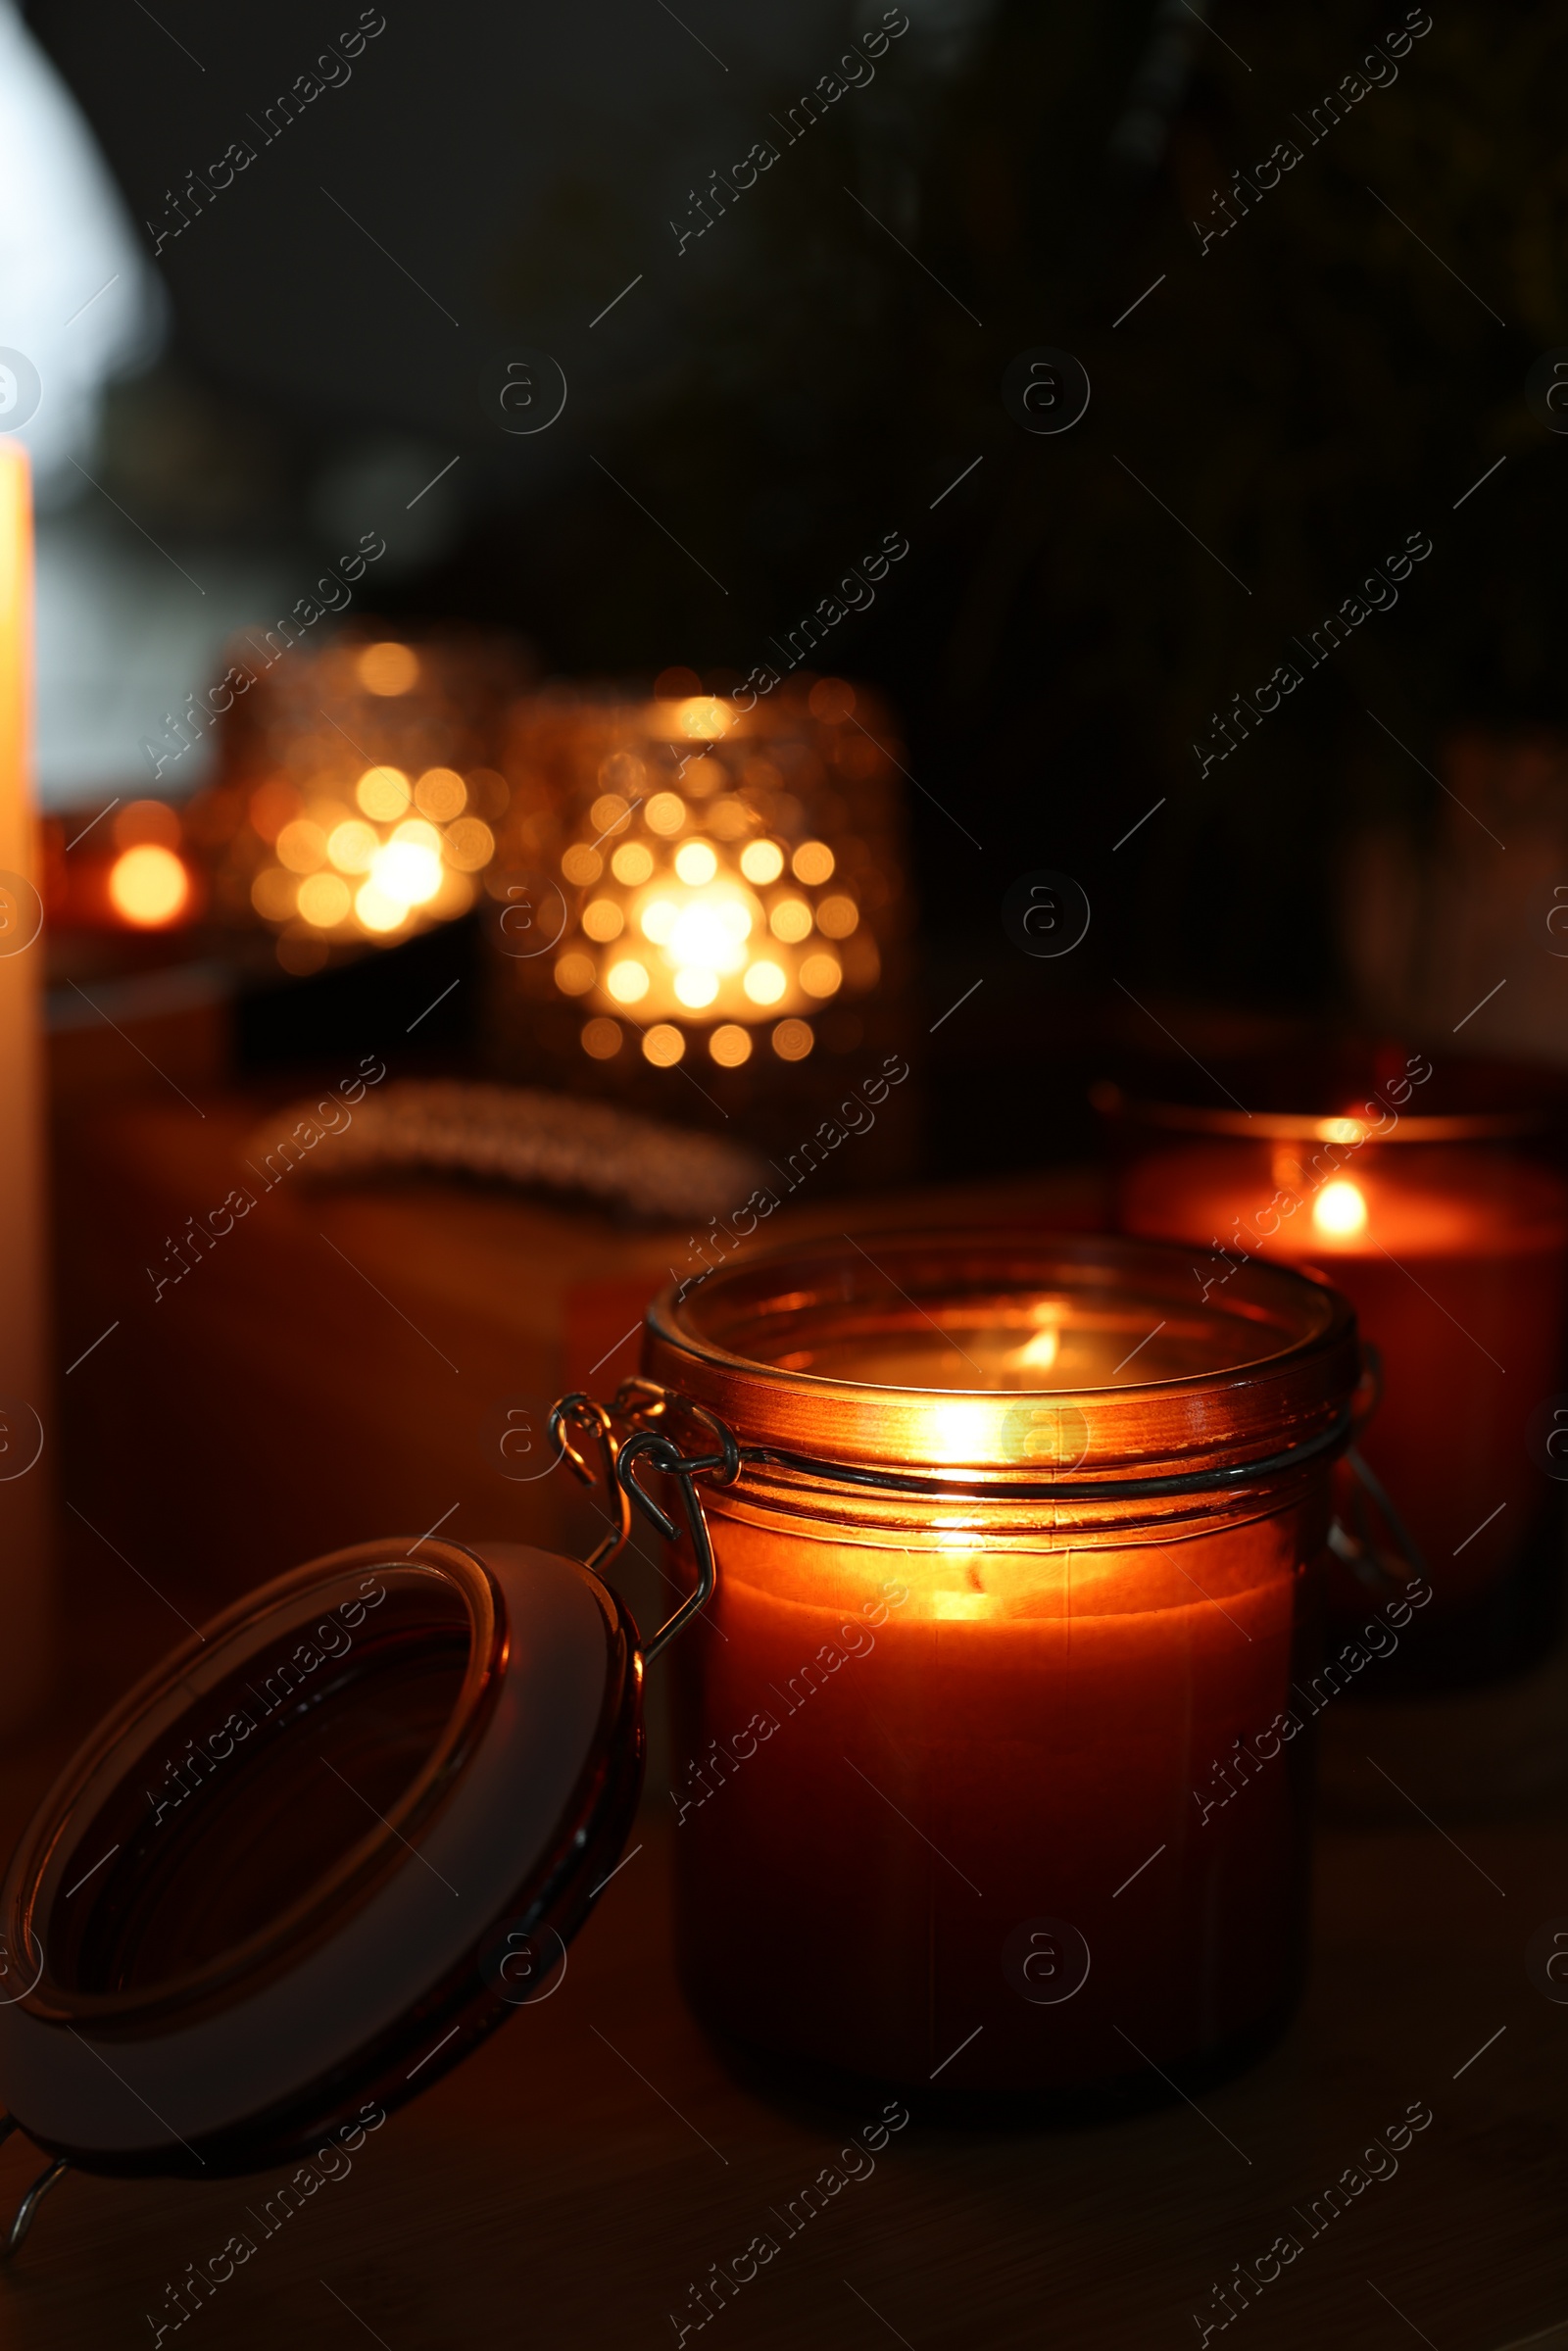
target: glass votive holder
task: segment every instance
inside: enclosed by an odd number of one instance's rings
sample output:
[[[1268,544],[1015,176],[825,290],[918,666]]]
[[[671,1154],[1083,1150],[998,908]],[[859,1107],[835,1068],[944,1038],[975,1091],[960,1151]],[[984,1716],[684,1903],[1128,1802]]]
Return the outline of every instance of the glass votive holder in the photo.
[[[461,628],[390,636],[353,624],[316,645],[288,645],[264,662],[267,648],[240,636],[229,677],[249,676],[243,695],[232,689],[219,734],[219,778],[183,810],[184,834],[215,921],[270,929],[284,969],[306,975],[336,957],[402,943],[431,925],[460,917],[473,908],[510,797],[497,761],[504,711],[529,674],[526,648],[503,634]]]
[[[530,694],[512,708],[503,759],[512,798],[484,888],[490,901],[493,1055],[501,1068],[667,1105],[701,1119],[705,1100],[729,1113],[787,1087],[789,1073],[814,1056],[867,1053],[907,1038],[888,1035],[910,919],[890,720],[864,689],[823,677],[797,681],[747,710],[732,695],[566,684]]]

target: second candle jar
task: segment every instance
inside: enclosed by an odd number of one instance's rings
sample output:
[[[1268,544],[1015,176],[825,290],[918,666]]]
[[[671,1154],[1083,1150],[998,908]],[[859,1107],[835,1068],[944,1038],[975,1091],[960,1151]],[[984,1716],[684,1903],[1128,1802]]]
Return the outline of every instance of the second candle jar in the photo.
[[[674,1808],[681,1968],[693,2003],[720,2033],[786,2058],[906,2085],[1082,2101],[1167,2074],[1196,2078],[1262,2048],[1290,2016],[1304,1963],[1313,1688],[1330,1463],[1344,1437],[1359,1361],[1350,1309],[1325,1285],[1273,1266],[1248,1268],[1219,1302],[1194,1303],[1187,1252],[1139,1242],[907,1234],[797,1249],[727,1270],[651,1309],[645,1355],[649,1378],[724,1419],[746,1455],[736,1484],[702,1489],[719,1570],[715,1601],[675,1653]]]
[[[1361,1548],[1370,1539],[1421,1570],[1422,1614],[1398,1656],[1366,1680],[1366,1696],[1391,1697],[1463,1688],[1517,1672],[1546,1649],[1557,1626],[1562,1585],[1562,1491],[1550,1481],[1554,1460],[1532,1442],[1532,1415],[1549,1416],[1561,1386],[1568,1285],[1568,1190],[1561,1170],[1564,1104],[1561,1073],[1458,1059],[1437,1072],[1426,1055],[1343,1052],[1222,1068],[1248,1110],[1107,1087],[1096,1091],[1119,1147],[1118,1221],[1125,1232],[1190,1240],[1190,1279],[1209,1297],[1234,1276],[1221,1250],[1317,1266],[1353,1300],[1364,1342],[1381,1356],[1383,1396],[1356,1445],[1401,1522],[1380,1524],[1347,1471],[1339,1480],[1339,1515],[1355,1547],[1328,1576],[1330,1647],[1354,1640],[1390,1585]]]

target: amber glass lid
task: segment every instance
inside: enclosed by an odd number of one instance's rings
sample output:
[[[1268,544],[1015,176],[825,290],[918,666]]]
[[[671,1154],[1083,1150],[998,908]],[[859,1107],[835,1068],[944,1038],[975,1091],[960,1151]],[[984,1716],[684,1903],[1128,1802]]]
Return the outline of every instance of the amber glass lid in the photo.
[[[317,1561],[257,1591],[211,1622],[134,1689],[76,1753],[21,1839],[0,1895],[8,1969],[0,2001],[0,2101],[32,2139],[87,2169],[215,2175],[271,2164],[370,2101],[383,2110],[424,2089],[547,1980],[619,1849],[635,1801],[641,1762],[640,1668],[634,1628],[605,1585],[571,1561],[518,1546],[424,1541],[366,1544]]]

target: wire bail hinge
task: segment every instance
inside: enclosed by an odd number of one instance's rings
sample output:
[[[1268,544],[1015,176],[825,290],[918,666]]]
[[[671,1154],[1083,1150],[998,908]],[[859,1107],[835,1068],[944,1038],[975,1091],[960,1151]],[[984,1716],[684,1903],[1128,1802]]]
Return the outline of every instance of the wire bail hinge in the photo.
[[[612,1525],[585,1561],[587,1568],[598,1573],[617,1555],[630,1534],[630,1503],[616,1474],[617,1447],[610,1412],[584,1393],[576,1391],[556,1401],[549,1416],[549,1435],[580,1483],[591,1487],[599,1482],[579,1446],[586,1440],[598,1445],[603,1484],[615,1514]]]
[[[741,1467],[740,1447],[732,1431],[710,1411],[641,1377],[624,1384],[614,1397],[613,1417],[644,1421],[616,1443],[612,1412],[580,1393],[562,1398],[552,1410],[550,1428],[576,1475],[585,1483],[596,1482],[570,1433],[591,1431],[597,1439],[608,1481],[614,1490],[619,1507],[619,1531],[600,1544],[586,1564],[598,1571],[615,1554],[628,1539],[632,1504],[666,1542],[676,1540],[681,1524],[638,1481],[637,1466],[644,1461],[675,1482],[698,1573],[697,1588],[641,1648],[645,1661],[651,1661],[710,1599],[716,1585],[716,1565],[696,1480],[702,1476],[723,1486],[733,1483]],[[684,1454],[668,1431],[668,1421],[677,1411],[691,1418],[713,1440],[710,1450]]]

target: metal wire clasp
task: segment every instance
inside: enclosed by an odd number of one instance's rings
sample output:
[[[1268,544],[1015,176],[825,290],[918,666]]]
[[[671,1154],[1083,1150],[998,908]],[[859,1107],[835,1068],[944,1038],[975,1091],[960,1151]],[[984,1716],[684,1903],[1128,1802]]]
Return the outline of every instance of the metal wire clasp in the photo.
[[[1332,1519],[1328,1539],[1330,1550],[1378,1597],[1385,1598],[1403,1590],[1408,1583],[1427,1577],[1424,1557],[1384,1486],[1352,1443],[1346,1451],[1345,1464],[1352,1481],[1351,1497],[1354,1531],[1348,1530],[1337,1515]],[[1354,1432],[1357,1436],[1374,1415],[1384,1392],[1381,1352],[1372,1342],[1362,1340],[1362,1375],[1352,1406]],[[1367,1510],[1369,1497],[1398,1545],[1398,1555],[1391,1561],[1375,1541]]]
[[[608,1479],[617,1494],[620,1531],[605,1539],[586,1564],[600,1570],[622,1547],[629,1534],[630,1508],[633,1503],[666,1542],[676,1539],[680,1524],[644,1489],[636,1474],[640,1460],[676,1481],[698,1573],[697,1588],[641,1648],[645,1661],[652,1661],[710,1600],[716,1586],[716,1565],[696,1480],[704,1476],[720,1485],[732,1484],[740,1470],[740,1448],[732,1430],[706,1407],[639,1377],[621,1385],[611,1411],[580,1393],[564,1397],[553,1407],[549,1426],[573,1470],[584,1483],[594,1483],[592,1473],[566,1432],[573,1426],[591,1428],[598,1438]],[[676,1414],[685,1414],[712,1439],[712,1450],[683,1454],[667,1427]],[[612,1422],[629,1419],[641,1423],[617,1443]]]
[[[549,1418],[549,1434],[580,1483],[591,1487],[597,1483],[592,1469],[573,1440],[573,1432],[591,1437],[598,1445],[606,1492],[615,1510],[614,1522],[584,1563],[596,1573],[612,1560],[626,1543],[630,1531],[630,1503],[616,1475],[617,1447],[610,1411],[579,1391],[561,1398],[553,1405]]]
[[[57,2156],[33,2181],[24,2196],[9,2226],[0,2236],[0,2265],[9,2265],[19,2251],[27,2233],[38,2206],[43,2198],[71,2167],[69,2157]],[[20,2129],[14,2118],[7,2114],[0,2114],[0,2143]]]

